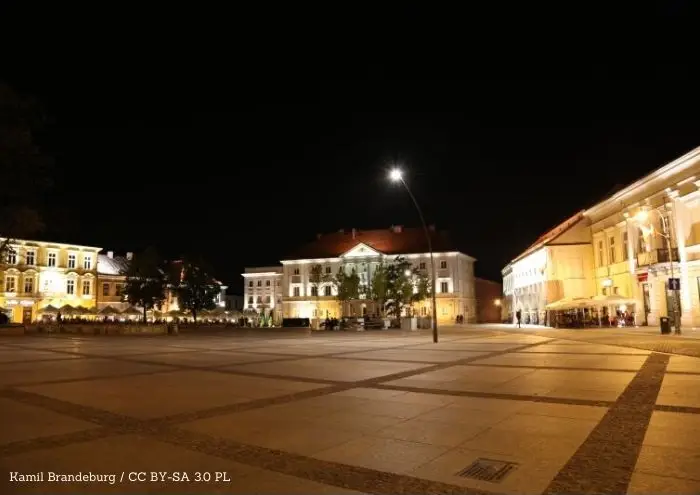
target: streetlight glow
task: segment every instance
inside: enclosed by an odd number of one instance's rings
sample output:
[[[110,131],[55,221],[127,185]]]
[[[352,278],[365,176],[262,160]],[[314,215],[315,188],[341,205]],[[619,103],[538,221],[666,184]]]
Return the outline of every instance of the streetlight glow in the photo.
[[[637,222],[644,223],[648,220],[648,212],[645,210],[641,210],[636,213],[634,217]]]
[[[390,180],[394,182],[397,182],[402,180],[402,172],[399,168],[395,168],[390,171],[389,176]]]

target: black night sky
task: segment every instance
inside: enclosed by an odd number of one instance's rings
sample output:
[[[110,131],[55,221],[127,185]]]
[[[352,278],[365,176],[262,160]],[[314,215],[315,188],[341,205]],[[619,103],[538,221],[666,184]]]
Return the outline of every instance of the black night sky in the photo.
[[[393,162],[401,164],[429,223],[450,231],[464,252],[477,258],[477,275],[500,281],[500,269],[549,227],[700,144],[700,126],[697,116],[697,81],[690,69],[693,59],[643,58],[632,69],[618,60],[604,61],[591,57],[542,69],[523,63],[498,70],[471,70],[448,78],[434,70],[438,62],[395,70],[405,58],[340,62],[335,55],[324,58],[330,64],[278,54],[267,63],[248,64],[251,50],[264,50],[264,46],[240,46],[231,39],[227,50],[199,52],[210,63],[174,63],[173,47],[130,52],[126,58],[115,41],[105,53],[70,52],[63,43],[49,43],[28,49],[5,67],[0,79],[39,100],[52,121],[41,137],[42,149],[55,158],[55,186],[45,199],[47,230],[41,237],[100,246],[117,252],[138,251],[151,244],[170,257],[198,251],[216,267],[218,277],[240,293],[242,267],[277,263],[286,253],[320,233],[344,229],[388,228],[391,224],[421,225],[406,191],[387,182],[386,173]],[[683,2],[672,3],[682,11]]]

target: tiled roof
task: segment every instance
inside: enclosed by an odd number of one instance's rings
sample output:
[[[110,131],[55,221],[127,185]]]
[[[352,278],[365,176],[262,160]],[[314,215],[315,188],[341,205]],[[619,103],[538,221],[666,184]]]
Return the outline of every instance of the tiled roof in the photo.
[[[362,243],[384,254],[391,255],[428,253],[428,247],[423,228],[402,228],[400,229],[358,230],[341,231],[322,235],[314,241],[307,244],[286,256],[284,260],[336,258]],[[447,232],[430,230],[433,252],[448,252],[459,251],[451,241]]]
[[[129,265],[127,258],[120,256],[116,256],[112,258],[106,255],[98,254],[97,265],[97,273],[103,275],[124,275]]]
[[[583,209],[548,231],[537,239],[531,246],[513,260],[513,262],[522,258],[542,247],[555,239],[568,230],[581,220],[583,219],[584,214],[584,210]]]

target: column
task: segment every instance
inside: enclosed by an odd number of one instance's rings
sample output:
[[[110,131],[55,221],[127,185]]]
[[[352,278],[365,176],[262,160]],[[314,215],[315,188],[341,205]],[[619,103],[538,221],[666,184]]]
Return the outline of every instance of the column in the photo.
[[[687,255],[685,247],[686,238],[685,231],[686,233],[685,224],[688,220],[682,212],[683,208],[687,208],[683,202],[678,196],[678,192],[674,190],[672,198],[672,212],[674,224],[673,234],[675,238],[679,256],[679,263],[680,267],[678,277],[680,278],[681,288],[681,326],[692,327],[691,303],[687,261]]]
[[[643,322],[645,318],[644,309],[644,296],[642,288],[637,276],[637,256],[636,249],[639,243],[637,227],[629,218],[626,222],[627,236],[627,252],[628,258],[631,283],[631,291],[630,296],[635,298],[637,302],[635,305],[635,319],[638,323]]]

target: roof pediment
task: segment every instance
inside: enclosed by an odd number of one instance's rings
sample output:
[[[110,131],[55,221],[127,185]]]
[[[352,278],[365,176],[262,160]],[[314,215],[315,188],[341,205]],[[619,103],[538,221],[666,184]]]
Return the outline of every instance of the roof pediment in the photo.
[[[344,253],[339,257],[344,258],[372,257],[378,256],[382,256],[382,253],[363,243],[359,241],[359,243]]]

